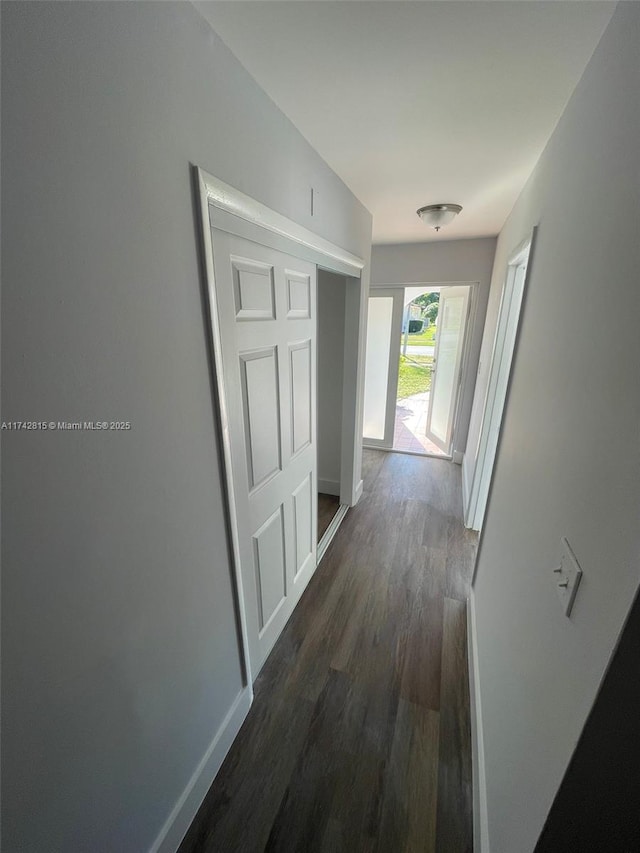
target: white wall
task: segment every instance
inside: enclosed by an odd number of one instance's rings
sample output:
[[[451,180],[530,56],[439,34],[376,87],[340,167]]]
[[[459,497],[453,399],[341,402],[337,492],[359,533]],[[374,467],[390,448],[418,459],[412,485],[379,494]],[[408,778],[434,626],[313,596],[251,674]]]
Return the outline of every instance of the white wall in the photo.
[[[342,436],[343,391],[346,283],[344,277],[319,269],[318,273],[317,304],[318,341],[317,366],[318,385],[317,389],[318,433],[318,491],[336,495],[340,494]]]
[[[530,264],[530,279],[474,589],[491,853],[528,853],[532,851],[579,736],[639,582],[640,450],[637,433],[640,423],[640,287],[640,198],[639,177],[640,101],[638,97],[640,6],[621,2],[531,178],[500,235],[497,248],[486,345],[492,337],[498,300],[510,252],[539,224],[537,244]],[[561,536],[566,534],[585,572],[570,621],[561,613],[550,569],[559,562]]]
[[[8,420],[131,420],[131,432],[3,432],[3,849],[6,853],[83,850],[137,852],[148,850],[198,765],[242,685],[198,262],[190,161],[358,255],[369,258],[371,217],[235,60],[190,3],[3,3],[2,18],[3,419]],[[313,219],[308,210],[311,184],[322,201]]]
[[[453,449],[456,454],[466,453],[469,446],[467,438],[474,395],[475,379],[478,372],[479,358],[496,244],[496,238],[475,239],[409,244],[378,245],[373,247],[371,262],[371,287],[414,283],[478,282],[478,294],[464,382],[465,391],[460,404],[460,412],[453,444]]]

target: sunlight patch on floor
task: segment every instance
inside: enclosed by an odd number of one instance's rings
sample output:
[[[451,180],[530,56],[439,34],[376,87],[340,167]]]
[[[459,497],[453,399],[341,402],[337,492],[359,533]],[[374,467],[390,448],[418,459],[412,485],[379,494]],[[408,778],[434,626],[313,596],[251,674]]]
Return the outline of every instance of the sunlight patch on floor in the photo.
[[[446,455],[425,435],[429,400],[429,391],[416,394],[397,401],[395,418],[394,439],[393,446],[394,450],[407,451],[419,453],[427,453],[442,456]]]

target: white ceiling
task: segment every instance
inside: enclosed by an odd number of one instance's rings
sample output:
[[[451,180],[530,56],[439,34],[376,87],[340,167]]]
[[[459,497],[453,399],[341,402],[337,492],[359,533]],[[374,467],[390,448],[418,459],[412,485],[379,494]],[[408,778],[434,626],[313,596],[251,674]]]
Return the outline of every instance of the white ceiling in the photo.
[[[374,243],[386,243],[465,238],[497,234],[539,157],[615,8],[613,3],[530,0],[526,2],[397,2],[313,2],[260,2],[199,2],[195,4],[254,78],[373,215]],[[437,235],[420,221],[414,212],[419,206],[438,202],[456,202],[465,208],[453,223]]]

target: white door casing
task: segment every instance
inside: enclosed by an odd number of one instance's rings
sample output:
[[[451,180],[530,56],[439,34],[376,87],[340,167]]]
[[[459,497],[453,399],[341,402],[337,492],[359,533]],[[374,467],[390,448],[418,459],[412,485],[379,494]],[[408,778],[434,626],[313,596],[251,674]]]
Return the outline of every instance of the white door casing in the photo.
[[[237,529],[249,659],[252,678],[256,677],[316,567],[317,513],[316,459],[316,267],[313,263],[213,228],[214,270]]]
[[[468,505],[465,509],[465,526],[481,532],[488,503],[494,467],[498,449],[504,411],[508,396],[512,363],[516,348],[522,308],[536,231],[534,227],[532,235],[518,247],[509,259],[498,314],[482,421],[476,455],[476,460],[470,488]]]
[[[466,331],[470,306],[470,286],[441,288],[435,351],[435,364],[432,374],[427,420],[426,436],[446,454],[450,454],[457,406],[462,378],[462,366]]]

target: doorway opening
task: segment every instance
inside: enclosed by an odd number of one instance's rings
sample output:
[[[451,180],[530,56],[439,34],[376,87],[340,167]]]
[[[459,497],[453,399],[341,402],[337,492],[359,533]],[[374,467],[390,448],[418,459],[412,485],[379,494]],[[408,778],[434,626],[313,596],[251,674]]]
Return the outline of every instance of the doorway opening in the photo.
[[[317,454],[317,563],[321,560],[350,507],[359,501],[363,481],[353,482],[353,454],[355,446],[353,424],[356,415],[359,351],[358,330],[361,313],[361,281],[357,278],[318,266],[316,302],[317,357],[316,368],[317,402],[316,436]]]
[[[453,453],[455,430],[463,377],[472,288],[470,284],[425,284],[372,290],[369,299],[365,390],[364,446],[450,459]]]
[[[401,345],[399,359],[393,445],[393,450],[438,456],[448,455],[427,436],[427,423],[432,375],[435,359],[435,349],[440,293],[440,289],[405,288],[403,312]]]
[[[482,422],[469,493],[468,502],[465,507],[465,526],[481,532],[489,498],[492,479],[509,388],[512,363],[517,344],[521,313],[525,292],[532,248],[536,231],[534,227],[531,236],[516,249],[508,261],[507,272],[503,288],[494,341]]]
[[[342,422],[344,383],[346,283],[344,277],[320,268],[318,272],[317,291],[317,381],[318,404],[317,409],[317,451],[318,465],[317,542],[321,542],[340,508],[342,437]]]

